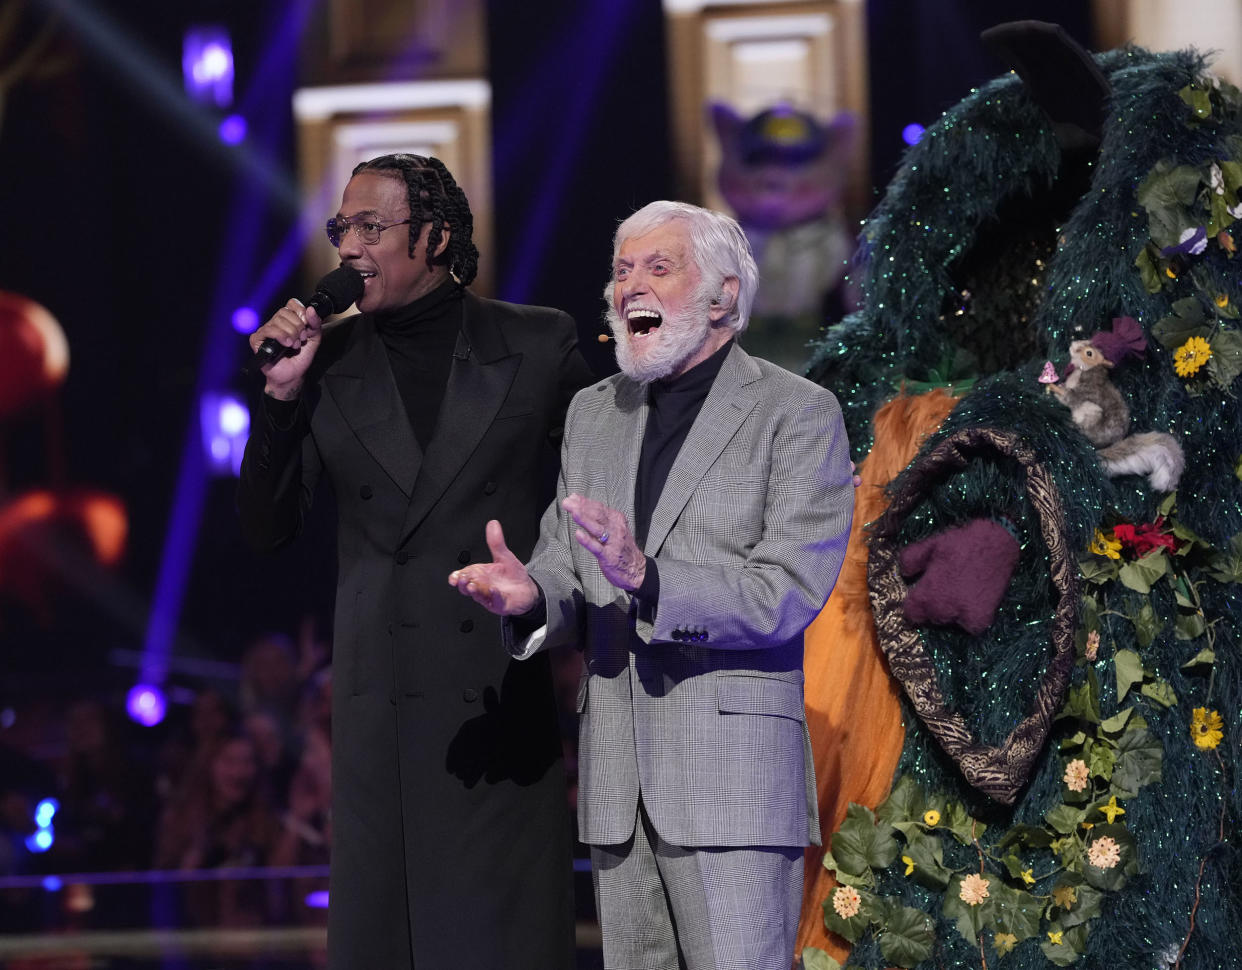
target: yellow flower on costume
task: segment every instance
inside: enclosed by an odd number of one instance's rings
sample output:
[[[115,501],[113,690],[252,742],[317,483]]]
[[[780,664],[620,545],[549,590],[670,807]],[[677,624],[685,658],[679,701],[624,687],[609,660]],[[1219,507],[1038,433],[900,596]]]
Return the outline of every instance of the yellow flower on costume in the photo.
[[[834,910],[844,919],[848,919],[858,914],[861,906],[861,897],[857,890],[850,886],[841,886],[834,890],[832,901]]]
[[[1037,881],[1033,875],[1033,869],[1027,869],[1022,871],[1021,876],[1026,885],[1032,885]]]
[[[1215,298],[1215,302],[1216,306],[1223,309],[1228,306],[1229,302],[1228,294],[1220,293]]]
[[[1167,277],[1171,279],[1176,279],[1177,275],[1171,267],[1165,267],[1165,272]]]
[[[1192,710],[1191,734],[1195,745],[1202,750],[1216,749],[1223,737],[1223,722],[1220,714],[1216,711],[1200,707]]]
[[[934,827],[938,825],[941,817],[939,811],[932,809],[925,812],[923,816],[923,823],[930,827]]]
[[[1106,816],[1110,825],[1114,823],[1116,816],[1125,814],[1125,810],[1117,805],[1116,795],[1112,795],[1107,805],[1099,806],[1098,810]]]
[[[990,895],[988,889],[990,881],[977,874],[970,874],[962,879],[959,891],[959,898],[971,906],[979,905]]]
[[[1057,930],[1059,931],[1049,931],[1047,934],[1051,943],[1055,945],[1061,945],[1063,941],[1063,931]]]
[[[1212,357],[1212,349],[1207,340],[1202,337],[1195,336],[1190,338],[1174,351],[1174,366],[1176,374],[1180,377],[1189,377],[1197,373]]]
[[[1077,901],[1076,889],[1071,886],[1060,886],[1053,890],[1052,896],[1055,904],[1063,909],[1070,909]]]
[[[1110,534],[1106,536],[1102,531],[1097,529],[1089,548],[1091,553],[1113,559],[1121,559],[1121,541]]]
[[[912,874],[915,868],[913,859],[909,856],[902,855],[901,860],[906,866],[903,875],[908,876]]]
[[[1012,951],[1018,942],[1016,935],[1010,933],[1000,932],[995,934],[994,939],[994,945],[998,955],[1003,956]]]

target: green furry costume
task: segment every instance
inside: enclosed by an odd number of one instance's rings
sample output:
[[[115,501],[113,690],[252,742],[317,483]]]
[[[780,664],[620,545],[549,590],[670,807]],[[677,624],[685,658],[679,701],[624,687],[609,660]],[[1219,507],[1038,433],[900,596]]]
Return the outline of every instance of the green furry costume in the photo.
[[[1068,171],[1053,127],[1012,73],[987,84],[944,115],[912,150],[862,233],[864,308],[828,330],[815,349],[808,375],[839,395],[858,457],[869,450],[871,414],[902,385],[977,382],[893,488],[904,506],[886,530],[899,547],[976,518],[998,518],[1017,535],[1022,555],[992,625],[978,638],[949,626],[916,630],[944,707],[966,725],[981,749],[998,749],[1038,704],[1058,661],[1069,685],[1052,683],[1056,716],[1009,799],[986,796],[911,709],[893,796],[875,814],[853,808],[826,861],[846,888],[840,900],[824,900],[828,926],[856,944],[849,963],[862,966],[1043,968],[1051,964],[1107,968],[1242,968],[1242,868],[1237,841],[1242,808],[1242,654],[1242,406],[1236,398],[1242,354],[1236,307],[1242,302],[1242,218],[1242,107],[1233,88],[1213,84],[1195,53],[1156,55],[1132,48],[1095,58],[1112,88],[1099,155],[1076,172]],[[1038,379],[1046,358],[1063,366],[1070,342],[1088,337],[1121,316],[1135,317],[1149,338],[1146,357],[1110,373],[1130,409],[1130,432],[1167,431],[1181,444],[1187,465],[1172,498],[1136,475],[1107,478],[1092,445]],[[1058,512],[1037,506],[1028,488],[1031,464],[1051,483]],[[968,443],[958,464],[929,467],[930,455],[955,434]],[[882,643],[898,671],[885,629],[873,569],[872,588]],[[1001,452],[980,441],[980,428],[1015,444]],[[1056,581],[1065,558],[1050,535],[1064,543],[1073,576]],[[807,953],[807,967],[829,967],[825,954]]]

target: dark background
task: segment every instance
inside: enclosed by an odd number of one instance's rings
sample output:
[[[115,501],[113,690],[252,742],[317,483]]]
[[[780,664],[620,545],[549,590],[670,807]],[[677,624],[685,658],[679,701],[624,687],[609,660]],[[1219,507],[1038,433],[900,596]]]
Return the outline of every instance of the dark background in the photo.
[[[18,38],[8,38],[3,61],[57,8],[64,17],[54,50],[68,65],[52,78],[26,80],[7,92],[0,136],[0,289],[22,293],[45,305],[65,328],[71,348],[70,373],[54,407],[0,425],[0,485],[7,494],[54,483],[56,454],[64,457],[64,484],[92,485],[122,497],[128,509],[131,536],[117,586],[92,575],[61,597],[51,628],[8,603],[0,615],[1,707],[33,684],[132,684],[135,672],[110,664],[116,650],[141,650],[189,435],[197,435],[198,395],[206,387],[252,390],[238,372],[247,343],[229,328],[228,312],[293,226],[294,208],[271,184],[256,184],[240,158],[257,157],[279,172],[295,171],[290,95],[299,82],[300,41],[293,34],[260,79],[255,66],[292,11],[315,16],[309,3],[107,0],[95,3],[29,3]],[[663,12],[658,0],[494,2],[489,7],[490,78],[492,82],[497,296],[565,308],[579,321],[584,350],[601,373],[611,370],[607,349],[596,343],[613,228],[631,210],[671,192]],[[902,128],[911,122],[929,123],[978,84],[1004,71],[977,42],[981,28],[1024,16],[1057,21],[1089,48],[1093,46],[1085,3],[871,1],[868,13],[873,183],[880,192],[900,161]],[[308,535],[292,550],[261,560],[244,548],[235,523],[232,479],[207,481],[179,618],[177,654],[236,661],[247,642],[264,629],[293,632],[304,614],[313,614],[321,636],[330,629],[334,560],[330,505],[320,501]],[[233,34],[237,92],[257,91],[245,105],[251,133],[244,150],[224,148],[214,138],[214,118],[160,99],[151,78],[180,88],[181,37],[186,25],[223,22]],[[263,316],[290,295],[304,295],[305,281],[291,274]],[[86,31],[70,12],[86,10],[107,30]]]

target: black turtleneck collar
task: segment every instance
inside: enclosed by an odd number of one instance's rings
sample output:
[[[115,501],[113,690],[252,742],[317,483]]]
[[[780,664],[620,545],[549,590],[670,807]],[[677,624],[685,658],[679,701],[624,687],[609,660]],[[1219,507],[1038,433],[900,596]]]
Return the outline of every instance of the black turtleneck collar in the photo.
[[[421,329],[425,324],[442,320],[452,307],[451,301],[460,301],[464,290],[450,277],[434,289],[408,304],[399,308],[375,312],[372,316],[377,331],[383,334],[399,333],[411,329]]]
[[[653,404],[658,400],[692,400],[697,397],[700,401],[706,397],[734,343],[733,337],[710,356],[679,376],[655,381],[651,383],[651,400]]]

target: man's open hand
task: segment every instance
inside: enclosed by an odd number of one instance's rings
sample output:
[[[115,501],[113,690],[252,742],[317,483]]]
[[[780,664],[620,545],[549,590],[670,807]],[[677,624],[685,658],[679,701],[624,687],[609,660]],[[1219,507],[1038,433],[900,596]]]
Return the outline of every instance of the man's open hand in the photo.
[[[494,562],[472,564],[450,574],[448,578],[449,583],[491,612],[503,616],[513,616],[525,613],[534,607],[539,598],[538,588],[522,564],[506,545],[500,523],[491,519],[486,526],[486,540]]]

